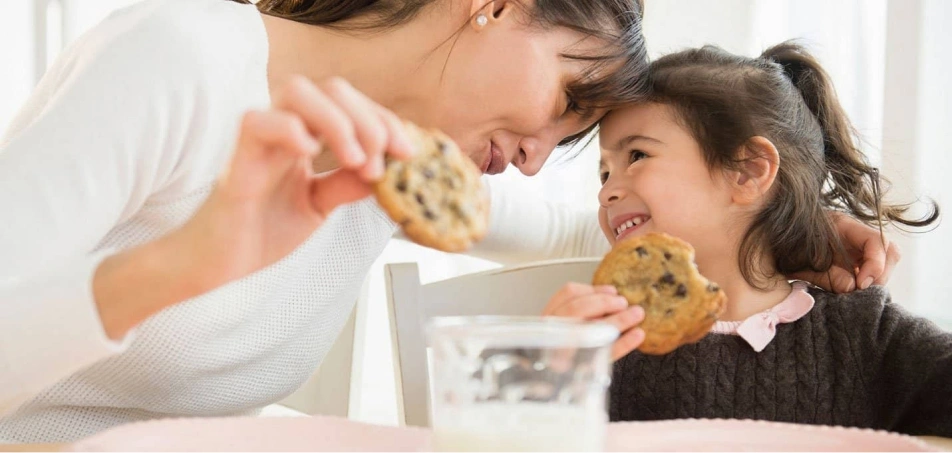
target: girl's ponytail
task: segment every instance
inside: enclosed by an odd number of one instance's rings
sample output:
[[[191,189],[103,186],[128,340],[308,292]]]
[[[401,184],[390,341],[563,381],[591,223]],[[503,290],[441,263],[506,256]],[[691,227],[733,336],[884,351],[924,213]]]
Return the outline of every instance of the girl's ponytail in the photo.
[[[855,139],[857,135],[837,97],[829,76],[816,59],[796,43],[786,42],[765,50],[760,58],[778,63],[800,93],[806,105],[816,118],[823,135],[823,157],[827,173],[827,180],[822,194],[825,205],[839,207],[855,217],[868,223],[890,221],[914,227],[924,227],[934,222],[940,216],[938,207],[933,201],[931,213],[920,219],[906,218],[909,205],[890,205],[884,203],[882,186],[889,184],[879,173],[878,169],[869,165],[863,154],[856,145]]]

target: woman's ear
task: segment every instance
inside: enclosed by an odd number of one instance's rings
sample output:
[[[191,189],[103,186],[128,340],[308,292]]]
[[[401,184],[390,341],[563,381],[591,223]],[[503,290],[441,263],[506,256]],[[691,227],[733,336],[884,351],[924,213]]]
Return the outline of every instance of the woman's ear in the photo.
[[[471,26],[477,31],[483,30],[494,21],[502,20],[512,11],[514,6],[510,0],[471,0]]]
[[[733,188],[732,200],[737,204],[748,205],[758,202],[766,195],[775,182],[780,162],[779,152],[771,141],[761,136],[755,136],[742,145],[737,154],[739,165],[737,170],[730,172],[730,176]]]

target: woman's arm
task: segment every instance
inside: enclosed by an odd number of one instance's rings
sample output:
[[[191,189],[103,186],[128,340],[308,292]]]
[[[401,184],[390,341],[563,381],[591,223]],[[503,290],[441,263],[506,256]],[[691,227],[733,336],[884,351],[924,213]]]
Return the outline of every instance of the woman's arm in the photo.
[[[469,254],[482,258],[507,264],[548,259],[603,256],[610,248],[598,225],[597,210],[573,207],[554,203],[522,193],[516,193],[502,181],[491,177],[484,177],[483,181],[488,188],[490,197],[490,227],[487,235]]]
[[[122,350],[126,329],[108,336],[103,322],[116,306],[131,309],[152,292],[162,293],[164,278],[127,280],[128,292],[119,301],[106,296],[97,304],[94,282],[109,280],[112,272],[105,268],[100,278],[94,278],[102,262],[114,262],[110,250],[100,248],[99,243],[112,227],[133,215],[156,189],[166,183],[180,158],[170,122],[189,117],[187,92],[169,90],[171,82],[162,79],[160,65],[168,63],[159,50],[148,59],[132,58],[127,46],[83,44],[80,49],[64,55],[45,77],[0,146],[0,290],[0,412],[12,409],[16,404],[71,373]],[[138,267],[150,266],[150,259],[132,258]]]

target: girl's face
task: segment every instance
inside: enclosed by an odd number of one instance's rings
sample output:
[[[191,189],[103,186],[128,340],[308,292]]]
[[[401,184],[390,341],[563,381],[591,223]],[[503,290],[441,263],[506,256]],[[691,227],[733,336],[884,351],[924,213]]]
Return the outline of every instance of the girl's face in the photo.
[[[600,135],[601,151],[600,177],[603,184],[599,194],[600,208],[599,219],[602,230],[611,243],[652,232],[663,232],[683,239],[695,247],[699,265],[709,257],[724,256],[736,260],[736,245],[733,240],[732,226],[737,226],[729,182],[725,174],[716,170],[711,171],[704,160],[701,149],[690,133],[679,125],[671,108],[658,104],[640,104],[611,112],[601,123]]]
[[[564,28],[541,30],[530,27],[523,8],[512,2],[496,2],[500,9],[491,16],[487,11],[488,23],[477,30],[465,30],[454,44],[439,85],[426,114],[430,123],[442,129],[457,142],[485,173],[500,173],[511,163],[527,176],[536,174],[559,142],[586,129],[598,120],[603,111],[595,111],[585,115],[575,111],[566,91],[567,83],[580,78],[588,63],[566,59],[563,54],[598,54],[606,44],[598,40]]]

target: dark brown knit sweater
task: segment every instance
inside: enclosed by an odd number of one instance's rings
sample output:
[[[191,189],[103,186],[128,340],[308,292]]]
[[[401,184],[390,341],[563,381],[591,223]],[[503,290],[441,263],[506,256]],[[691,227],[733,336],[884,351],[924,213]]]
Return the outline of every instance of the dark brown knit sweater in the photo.
[[[616,362],[610,393],[610,413],[612,421],[690,418],[729,418],[874,428],[916,435],[952,436],[952,333],[944,331],[929,321],[912,315],[891,301],[888,292],[880,286],[844,295],[835,295],[816,289],[809,290],[817,302],[811,312],[794,323],[778,325],[775,339],[759,354],[741,338],[733,335],[711,334],[696,344],[684,346],[665,356],[649,356],[634,352]]]

